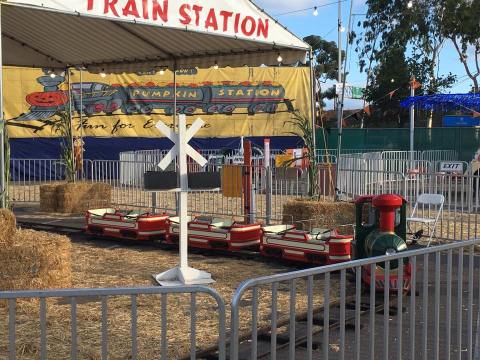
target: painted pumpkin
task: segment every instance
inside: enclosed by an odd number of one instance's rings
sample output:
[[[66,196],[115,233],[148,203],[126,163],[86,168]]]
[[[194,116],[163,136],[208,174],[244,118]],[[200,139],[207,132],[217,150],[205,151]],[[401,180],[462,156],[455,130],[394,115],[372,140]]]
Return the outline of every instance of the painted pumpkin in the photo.
[[[68,101],[68,97],[66,93],[62,91],[57,91],[53,92],[38,92],[32,93],[26,96],[26,100],[29,104],[33,106],[46,107],[57,107],[66,104]]]

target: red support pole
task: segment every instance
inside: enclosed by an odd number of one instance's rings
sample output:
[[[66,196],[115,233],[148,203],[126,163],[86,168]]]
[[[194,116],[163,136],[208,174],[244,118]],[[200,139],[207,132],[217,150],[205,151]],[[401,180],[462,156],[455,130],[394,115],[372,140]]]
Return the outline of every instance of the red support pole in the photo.
[[[243,144],[244,152],[244,157],[243,180],[243,191],[244,207],[244,211],[245,223],[251,223],[251,199],[252,179],[251,156],[252,156],[251,141],[247,140],[244,140],[244,146]]]

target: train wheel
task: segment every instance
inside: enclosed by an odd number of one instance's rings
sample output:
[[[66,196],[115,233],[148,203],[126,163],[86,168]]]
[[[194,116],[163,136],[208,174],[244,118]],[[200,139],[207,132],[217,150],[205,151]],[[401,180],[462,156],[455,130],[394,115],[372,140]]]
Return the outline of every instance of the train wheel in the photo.
[[[170,116],[174,115],[173,114],[173,106],[168,106],[163,110],[165,111],[165,115]],[[176,109],[177,114],[182,114],[185,108],[186,107],[182,105],[178,105]]]
[[[206,113],[208,114],[212,114],[220,112],[220,108],[221,109],[219,105],[211,105],[206,108]]]
[[[137,112],[137,106],[135,105],[127,105],[125,111],[125,112],[127,115],[131,115]]]
[[[226,114],[230,114],[231,115],[236,108],[235,105],[227,105],[222,108],[222,113]]]
[[[188,115],[191,115],[195,113],[196,109],[196,107],[194,106],[186,106],[184,110],[184,113]]]
[[[167,106],[167,108],[166,106],[164,110],[165,114],[165,115],[170,116],[174,115],[173,114],[173,107],[169,106]]]
[[[265,104],[257,104],[253,105],[250,105],[248,108],[248,114],[250,115],[254,115],[259,112],[261,111],[265,111]]]
[[[117,110],[121,107],[121,102],[119,101],[115,101],[115,100],[108,103],[107,104],[105,111],[110,114]]]
[[[277,104],[268,104],[265,109],[265,112],[272,114],[276,113],[277,109]]]
[[[153,112],[153,109],[151,105],[142,105],[140,108],[140,113],[144,114],[149,115]]]
[[[93,105],[89,105],[84,107],[84,112],[87,117],[91,117],[95,113],[95,109]]]

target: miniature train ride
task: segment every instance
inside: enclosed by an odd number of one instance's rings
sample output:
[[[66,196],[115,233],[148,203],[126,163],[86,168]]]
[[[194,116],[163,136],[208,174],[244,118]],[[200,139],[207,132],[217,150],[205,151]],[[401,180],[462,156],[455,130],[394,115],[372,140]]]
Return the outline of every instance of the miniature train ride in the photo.
[[[298,229],[293,225],[277,225],[265,226],[259,223],[248,224],[231,220],[206,216],[190,217],[188,224],[188,244],[190,248],[211,249],[222,249],[227,251],[254,250],[264,256],[302,262],[316,265],[337,263],[389,254],[393,254],[407,250],[406,200],[396,195],[380,195],[378,196],[363,196],[356,200],[356,221],[354,234],[341,234],[339,228],[331,229],[314,229],[310,231]],[[104,237],[134,240],[153,240],[171,244],[178,244],[179,232],[179,219],[174,214],[125,211],[113,209],[98,209],[86,211],[86,233],[95,237]],[[389,277],[389,288],[393,291],[398,290],[398,268],[403,265],[403,283],[401,287],[405,290],[409,289],[412,270],[410,262],[400,263],[394,259],[390,262]],[[362,270],[362,279],[365,284],[370,285],[373,277],[377,291],[385,288],[385,264],[380,263],[375,266],[375,274],[371,275],[371,266],[365,266]]]

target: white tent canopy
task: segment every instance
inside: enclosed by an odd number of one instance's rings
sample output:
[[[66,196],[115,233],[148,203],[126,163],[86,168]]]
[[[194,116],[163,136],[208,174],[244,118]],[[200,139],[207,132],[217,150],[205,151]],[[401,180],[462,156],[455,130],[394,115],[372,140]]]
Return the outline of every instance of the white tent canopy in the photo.
[[[222,0],[71,0],[67,1],[49,0],[0,0],[3,50],[3,64],[32,67],[62,68],[83,66],[92,72],[121,72],[149,68],[163,67],[178,68],[222,66],[250,66],[278,64],[277,60],[279,53],[285,63],[290,64],[304,60],[309,46],[291,33],[251,2],[247,0],[226,1]]]

